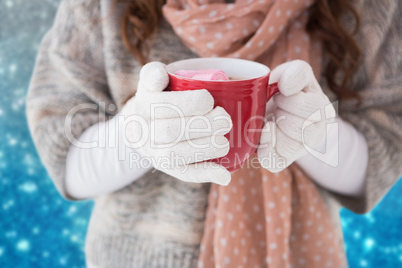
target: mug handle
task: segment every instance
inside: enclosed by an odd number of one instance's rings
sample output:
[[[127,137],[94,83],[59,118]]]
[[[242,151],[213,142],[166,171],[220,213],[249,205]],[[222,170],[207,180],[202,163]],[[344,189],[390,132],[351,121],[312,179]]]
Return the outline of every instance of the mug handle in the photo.
[[[270,100],[272,96],[279,92],[278,84],[277,82],[275,83],[269,84],[267,88],[267,103],[269,99]]]
[[[275,83],[269,84],[267,88],[267,97],[266,102],[268,102],[272,97],[274,95],[279,92],[278,84],[277,82]],[[258,146],[255,150],[254,154],[258,153],[257,152]]]

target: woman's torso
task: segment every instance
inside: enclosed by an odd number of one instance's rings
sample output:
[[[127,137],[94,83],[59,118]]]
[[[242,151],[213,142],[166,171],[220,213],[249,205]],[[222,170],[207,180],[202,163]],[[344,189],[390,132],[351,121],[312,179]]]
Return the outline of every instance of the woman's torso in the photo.
[[[86,244],[86,252],[88,261],[98,267],[132,267],[134,263],[136,267],[194,267],[197,259],[199,245],[203,232],[209,185],[182,182],[158,171],[154,171],[147,174],[130,185],[116,192],[97,198],[89,226]],[[121,40],[120,29],[120,16],[124,7],[119,5],[113,14],[109,15],[112,0],[100,0],[100,15],[105,18],[101,21],[105,70],[110,90],[110,95],[119,110],[128,98],[133,95],[138,81],[138,75],[141,68],[136,59],[126,51]],[[168,63],[179,60],[198,56],[185,46],[167,23],[163,21],[155,37],[151,51],[150,60]],[[339,207],[323,188],[318,188],[337,228],[341,244],[343,242],[342,233],[339,222]],[[331,96],[334,95],[324,86],[324,91]]]

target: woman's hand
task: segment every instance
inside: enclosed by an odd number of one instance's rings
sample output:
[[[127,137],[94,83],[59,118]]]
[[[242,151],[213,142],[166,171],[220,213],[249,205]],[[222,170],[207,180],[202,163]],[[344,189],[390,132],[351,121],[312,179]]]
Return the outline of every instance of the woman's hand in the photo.
[[[128,101],[121,113],[125,118],[124,125],[128,142],[142,155],[149,158],[155,168],[181,180],[189,182],[212,182],[226,186],[230,180],[230,173],[222,166],[215,163],[203,161],[225,156],[229,150],[229,141],[223,136],[230,131],[232,124],[229,114],[221,107],[213,108],[214,100],[210,93],[204,89],[188,91],[164,91],[168,85],[169,78],[164,65],[158,62],[152,62],[142,68],[136,95]]]
[[[272,172],[280,172],[300,157],[307,154],[306,148],[316,148],[322,144],[326,136],[326,120],[335,118],[336,114],[335,110],[328,98],[323,92],[309,64],[300,60],[296,60],[279,65],[271,72],[270,83],[278,82],[278,86],[280,93],[273,97],[274,106],[273,111],[263,129],[258,150],[258,156],[262,166]]]

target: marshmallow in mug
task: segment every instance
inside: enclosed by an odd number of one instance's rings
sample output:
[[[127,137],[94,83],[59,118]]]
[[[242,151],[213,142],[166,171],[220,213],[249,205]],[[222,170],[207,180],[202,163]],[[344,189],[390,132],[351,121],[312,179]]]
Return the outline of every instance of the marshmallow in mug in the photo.
[[[223,70],[215,69],[201,69],[199,70],[179,70],[175,72],[175,75],[182,76],[182,77],[194,79],[199,80],[206,80],[210,81],[214,80],[219,81],[225,81],[229,80],[229,79]]]

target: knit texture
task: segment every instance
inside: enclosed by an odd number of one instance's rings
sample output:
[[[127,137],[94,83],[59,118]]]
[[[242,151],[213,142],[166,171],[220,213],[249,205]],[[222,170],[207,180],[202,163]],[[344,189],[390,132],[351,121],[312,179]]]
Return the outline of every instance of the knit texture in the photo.
[[[65,133],[78,138],[84,130],[98,121],[100,111],[105,114],[100,119],[105,120],[119,112],[127,99],[134,95],[141,66],[126,50],[121,42],[120,19],[125,4],[118,4],[112,13],[112,0],[62,0],[53,26],[45,36],[40,48],[27,99],[27,116],[33,139],[43,162],[60,193],[67,198],[64,186],[65,161],[68,150],[71,144]],[[165,263],[164,267],[193,267],[198,255],[198,247],[202,237],[209,188],[209,184],[195,184],[182,182],[161,172],[149,172],[143,177],[119,191],[97,198],[89,226],[86,247],[87,260],[98,267],[152,267],[159,263]],[[344,206],[358,213],[363,213],[372,209],[402,174],[402,121],[401,117],[402,111],[402,46],[402,2],[387,0],[382,1],[366,0],[361,3],[362,25],[357,41],[363,46],[365,59],[354,80],[354,89],[361,93],[362,105],[357,109],[352,101],[340,102],[341,116],[350,122],[365,135],[369,148],[369,160],[366,189],[363,198],[354,198],[338,195],[319,188],[327,207],[337,226],[341,238],[337,200]],[[185,47],[166,22],[162,22],[151,49],[151,59],[166,63],[198,56]],[[87,108],[79,109],[71,119],[70,128],[65,129],[64,125],[69,110],[79,104],[86,104]],[[323,89],[328,96],[334,96],[323,83]],[[110,264],[118,258],[118,265]]]

